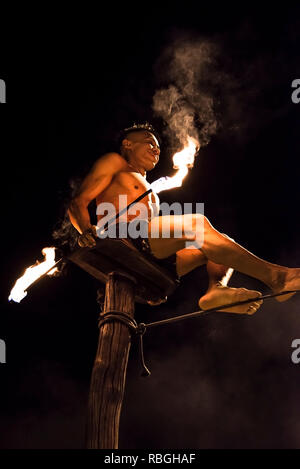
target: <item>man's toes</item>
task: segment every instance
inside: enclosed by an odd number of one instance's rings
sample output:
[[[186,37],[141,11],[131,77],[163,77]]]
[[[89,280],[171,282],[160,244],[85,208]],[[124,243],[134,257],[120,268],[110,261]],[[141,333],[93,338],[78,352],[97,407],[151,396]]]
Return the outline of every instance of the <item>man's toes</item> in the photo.
[[[263,300],[258,300],[250,304],[249,307],[247,309],[247,314],[250,315],[254,314],[260,307],[263,303]],[[254,298],[260,297],[263,295],[258,291],[254,291],[252,292],[251,293],[251,297]]]
[[[257,310],[257,307],[253,306],[255,305],[250,305],[247,309],[246,314],[250,315],[254,314]]]
[[[254,302],[253,305],[255,309],[256,312],[260,307],[263,302],[264,301],[260,301],[258,302]]]
[[[253,291],[255,290],[251,291],[250,290],[249,297],[250,298],[257,298],[262,296],[262,293],[258,291]]]
[[[249,305],[247,309],[247,314],[250,315],[254,314],[259,308],[263,302],[264,301],[256,301],[258,302],[254,302]]]
[[[250,300],[259,297],[263,295],[258,291],[250,290],[244,288],[240,288],[237,292],[237,301],[243,301]]]

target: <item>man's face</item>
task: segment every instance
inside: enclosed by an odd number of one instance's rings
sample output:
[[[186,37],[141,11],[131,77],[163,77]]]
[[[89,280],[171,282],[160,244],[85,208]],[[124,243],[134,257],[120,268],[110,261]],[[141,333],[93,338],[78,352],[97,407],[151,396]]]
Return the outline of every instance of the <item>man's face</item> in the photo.
[[[148,131],[137,131],[129,134],[125,140],[125,147],[129,158],[129,162],[134,165],[141,167],[147,171],[153,170],[159,159],[160,150],[159,143],[155,135]]]

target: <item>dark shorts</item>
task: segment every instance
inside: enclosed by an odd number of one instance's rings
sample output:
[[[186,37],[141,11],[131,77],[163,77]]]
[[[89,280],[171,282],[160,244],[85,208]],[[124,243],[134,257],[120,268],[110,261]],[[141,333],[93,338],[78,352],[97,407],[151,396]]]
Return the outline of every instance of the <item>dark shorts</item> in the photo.
[[[136,238],[130,236],[130,233],[128,233],[128,227],[129,223],[121,222],[116,225],[116,238],[120,239],[124,238],[128,240],[141,252],[150,260],[160,266],[164,268],[176,279],[178,279],[178,276],[176,268],[176,253],[168,257],[163,259],[159,259],[155,257],[151,251],[151,248],[149,242],[148,237],[149,236],[145,237],[146,232],[148,235],[148,222],[145,221],[143,235]],[[139,221],[135,223],[137,231],[143,231],[140,228],[140,224],[144,222]]]

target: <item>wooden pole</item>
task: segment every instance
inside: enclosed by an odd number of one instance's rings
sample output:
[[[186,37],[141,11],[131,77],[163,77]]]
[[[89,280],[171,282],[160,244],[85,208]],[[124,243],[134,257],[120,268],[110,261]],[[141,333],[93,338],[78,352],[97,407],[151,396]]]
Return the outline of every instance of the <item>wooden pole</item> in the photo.
[[[119,423],[124,391],[128,358],[131,342],[131,335],[129,327],[125,324],[116,320],[102,324],[100,328],[99,343],[92,373],[88,406],[86,445],[88,449],[118,449]],[[134,318],[135,291],[135,282],[133,278],[125,274],[114,272],[109,275],[106,287],[104,309],[103,314],[111,312],[115,314],[121,313]]]

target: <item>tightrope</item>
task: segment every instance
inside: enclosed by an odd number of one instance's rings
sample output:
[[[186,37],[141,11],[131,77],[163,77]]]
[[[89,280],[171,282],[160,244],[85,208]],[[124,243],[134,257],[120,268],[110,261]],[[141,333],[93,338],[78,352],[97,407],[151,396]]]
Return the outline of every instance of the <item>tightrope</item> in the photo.
[[[141,327],[142,329],[146,329],[157,326],[162,325],[173,323],[187,319],[189,319],[201,316],[202,317],[214,312],[222,312],[221,309],[229,308],[254,302],[281,296],[293,293],[299,293],[300,290],[291,290],[272,294],[268,294],[254,298],[249,299],[223,305],[205,310],[201,310],[170,318],[146,324],[142,323],[138,324],[138,327]],[[224,311],[227,315],[229,313]],[[237,314],[236,312],[231,314]]]
[[[228,304],[221,305],[217,307],[205,310],[201,310],[190,313],[188,313],[170,318],[150,323],[139,323],[136,328],[135,332],[139,335],[140,341],[140,350],[141,362],[143,370],[142,372],[142,376],[150,376],[151,373],[145,364],[144,358],[143,347],[143,336],[147,329],[163,325],[170,324],[185,320],[199,317],[203,317],[210,314],[214,312],[219,312],[223,313],[228,314],[228,312],[220,310],[237,306],[251,303],[256,301],[260,301],[281,296],[291,294],[295,294],[300,292],[300,290],[290,290],[283,292],[263,295],[258,297],[240,301]],[[237,314],[236,312],[231,314]]]

